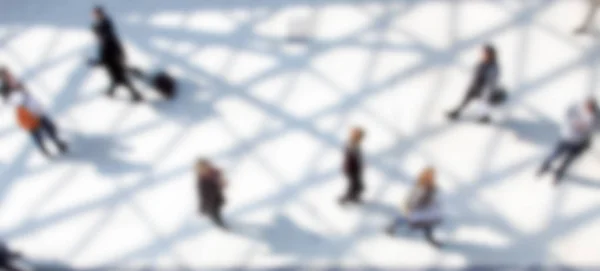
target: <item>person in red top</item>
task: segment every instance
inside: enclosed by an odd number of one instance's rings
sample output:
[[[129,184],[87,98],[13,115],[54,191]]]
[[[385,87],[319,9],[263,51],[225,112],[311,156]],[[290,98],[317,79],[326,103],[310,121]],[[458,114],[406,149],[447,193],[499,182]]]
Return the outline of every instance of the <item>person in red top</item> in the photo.
[[[16,107],[16,116],[19,126],[32,135],[34,141],[46,156],[50,156],[49,152],[45,146],[43,138],[44,133],[49,134],[50,139],[54,141],[61,153],[67,152],[67,144],[58,137],[56,127],[52,121],[47,117],[41,105],[27,92],[22,84],[9,72],[7,68],[0,67],[0,76],[1,84],[0,88],[4,99]]]
[[[200,159],[197,163],[196,167],[197,177],[197,189],[200,205],[200,212],[205,215],[209,216],[214,223],[221,228],[225,229],[227,228],[224,222],[223,222],[221,213],[225,202],[224,190],[226,183],[220,170],[213,166],[208,160]]]

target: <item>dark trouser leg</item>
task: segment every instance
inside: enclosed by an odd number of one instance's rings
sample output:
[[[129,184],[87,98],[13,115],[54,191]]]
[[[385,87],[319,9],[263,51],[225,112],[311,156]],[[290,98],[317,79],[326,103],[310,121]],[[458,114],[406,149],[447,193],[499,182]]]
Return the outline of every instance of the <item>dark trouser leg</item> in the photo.
[[[58,138],[56,127],[52,121],[44,115],[40,120],[40,122],[41,128],[47,132],[51,138],[59,148],[61,152],[65,152],[66,150],[66,144]]]
[[[440,247],[441,245],[442,244],[437,241],[436,241],[433,235],[433,226],[425,226],[423,229],[426,240],[432,245],[436,247]]]
[[[588,145],[588,143],[581,143],[580,145],[576,145],[569,147],[571,148],[566,149],[566,157],[561,165],[557,171],[555,175],[555,181],[558,181],[562,179],[566,171],[575,160],[576,159],[584,152]]]
[[[471,101],[478,97],[480,92],[481,92],[480,88],[475,86],[470,88],[465,96],[459,106],[450,112],[450,117],[454,118],[458,117],[458,116]]]
[[[214,223],[218,226],[222,228],[226,228],[225,224],[222,219],[221,212],[222,207],[220,206],[216,207],[215,207],[211,210],[210,211],[210,217]]]
[[[43,131],[41,127],[40,127],[30,132],[32,136],[34,140],[34,141],[38,147],[44,154],[44,155],[48,156],[50,155],[48,151],[45,146],[43,138]]]
[[[128,88],[131,93],[134,100],[137,101],[141,100],[142,98],[141,94],[140,94],[134,86],[129,79],[125,79],[122,84]],[[124,76],[126,76],[125,74]]]
[[[569,149],[569,145],[568,144],[564,142],[560,142],[555,148],[551,155],[547,157],[542,166],[540,170],[540,174],[547,172],[550,168],[552,162],[558,158],[565,152]]]
[[[107,95],[112,97],[113,96],[114,96],[116,89],[118,85],[118,83],[113,79],[111,79],[111,83],[108,89],[107,94]]]
[[[346,198],[351,201],[357,202],[360,201],[361,195],[363,190],[363,186],[361,173],[356,172],[358,173],[352,173],[348,175],[349,183],[348,192]]]

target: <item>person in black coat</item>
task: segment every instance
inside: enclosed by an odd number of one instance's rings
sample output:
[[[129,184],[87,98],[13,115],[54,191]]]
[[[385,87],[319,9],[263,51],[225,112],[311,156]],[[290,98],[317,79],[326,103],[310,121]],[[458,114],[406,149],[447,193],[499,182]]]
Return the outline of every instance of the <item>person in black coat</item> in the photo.
[[[493,91],[497,90],[497,83],[499,76],[499,67],[497,61],[497,56],[496,49],[491,45],[486,45],[483,47],[482,60],[477,67],[473,80],[463,100],[456,109],[453,110],[448,113],[448,117],[452,120],[457,119],[469,103],[474,100],[480,98],[485,98],[489,99]],[[486,114],[480,118],[480,122],[486,123],[490,121],[490,115]]]
[[[114,96],[115,91],[118,86],[122,85],[128,88],[132,94],[133,100],[137,102],[142,100],[142,97],[132,84],[127,73],[126,59],[122,44],[116,34],[110,19],[101,7],[95,7],[93,11],[93,15],[95,22],[92,27],[92,29],[99,43],[99,59],[91,62],[92,65],[101,65],[105,67],[111,80],[111,84],[107,92],[107,96]]]
[[[218,226],[225,229],[226,226],[222,219],[221,212],[225,202],[224,190],[226,183],[220,170],[216,168],[207,160],[202,159],[197,162],[196,169],[198,175],[197,180],[197,190],[199,198],[201,215],[202,214],[206,215]]]
[[[0,242],[0,270],[16,271],[20,271],[21,269],[17,267],[13,264],[13,260],[21,258],[21,254],[11,251],[4,243]]]
[[[343,166],[344,173],[346,176],[348,183],[347,193],[340,199],[340,204],[353,203],[361,203],[361,195],[364,189],[363,179],[362,176],[364,167],[360,145],[364,137],[364,131],[360,128],[353,128],[350,133],[349,143],[345,150],[345,154]]]

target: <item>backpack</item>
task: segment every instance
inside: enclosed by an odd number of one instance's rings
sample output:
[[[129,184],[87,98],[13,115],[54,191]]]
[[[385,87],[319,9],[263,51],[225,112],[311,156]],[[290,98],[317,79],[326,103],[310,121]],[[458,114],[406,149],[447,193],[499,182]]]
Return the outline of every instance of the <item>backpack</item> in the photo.
[[[17,107],[16,111],[17,121],[20,127],[27,131],[33,131],[39,127],[40,123],[40,117],[33,113],[24,106],[23,107],[22,105]]]

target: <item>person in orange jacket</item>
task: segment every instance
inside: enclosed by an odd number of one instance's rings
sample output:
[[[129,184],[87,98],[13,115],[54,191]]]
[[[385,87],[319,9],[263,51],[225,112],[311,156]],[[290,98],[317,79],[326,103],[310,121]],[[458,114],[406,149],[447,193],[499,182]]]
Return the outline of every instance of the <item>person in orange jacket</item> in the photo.
[[[41,150],[47,156],[51,156],[44,143],[43,136],[45,133],[54,141],[61,153],[67,152],[67,144],[57,136],[57,129],[53,122],[48,118],[39,102],[25,90],[24,86],[11,74],[7,68],[0,67],[0,79],[2,83],[0,87],[4,99],[16,107],[16,119],[20,127],[31,134],[35,142]]]

